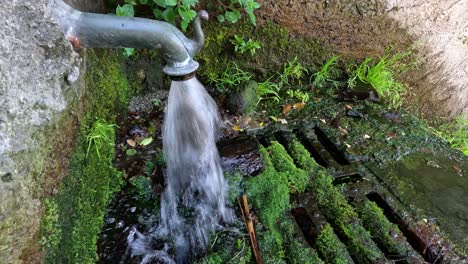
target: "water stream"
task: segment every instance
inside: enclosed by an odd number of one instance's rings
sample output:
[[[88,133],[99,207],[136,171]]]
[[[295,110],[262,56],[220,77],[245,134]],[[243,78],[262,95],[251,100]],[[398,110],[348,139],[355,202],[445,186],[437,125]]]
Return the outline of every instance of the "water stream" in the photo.
[[[166,185],[161,200],[160,224],[144,235],[135,229],[131,231],[127,239],[132,255],[143,256],[142,264],[157,261],[165,263],[170,263],[174,261],[167,252],[171,247],[175,248],[175,263],[185,263],[189,255],[195,255],[206,251],[206,246],[210,235],[220,228],[222,223],[229,223],[233,221],[233,213],[226,205],[227,184],[224,178],[216,145],[217,130],[219,125],[219,117],[217,105],[207,92],[203,86],[195,77],[185,81],[173,81],[170,90],[163,131],[163,148],[167,166],[165,178]],[[155,250],[151,245],[153,240],[166,241],[161,249]]]

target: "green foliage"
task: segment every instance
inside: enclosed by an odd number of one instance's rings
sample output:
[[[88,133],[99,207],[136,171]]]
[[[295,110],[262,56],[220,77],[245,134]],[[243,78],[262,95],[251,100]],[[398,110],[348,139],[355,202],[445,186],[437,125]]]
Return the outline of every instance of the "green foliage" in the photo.
[[[288,61],[283,67],[283,71],[281,73],[277,73],[278,77],[278,84],[281,88],[285,85],[289,86],[293,85],[292,81],[297,81],[300,85],[303,75],[308,73],[308,71],[302,64],[298,59],[296,56],[292,61]]]
[[[256,50],[261,48],[260,42],[256,41],[253,41],[250,37],[246,42],[244,38],[240,37],[236,34],[232,40],[231,38],[231,43],[233,44],[235,48],[235,52],[242,54],[247,53],[245,52],[250,52],[251,56],[255,56]]]
[[[364,83],[370,84],[375,90],[380,97],[388,101],[391,106],[397,108],[401,106],[402,102],[402,97],[406,90],[405,85],[396,79],[397,75],[414,68],[417,66],[417,62],[406,63],[406,61],[410,59],[412,55],[411,51],[406,52],[400,52],[392,55],[388,52],[376,63],[371,63],[375,60],[372,58],[367,58],[350,74],[351,76],[348,82],[349,88],[354,89],[356,86],[357,79]]]
[[[221,92],[225,92],[234,90],[234,91],[238,89],[239,85],[250,80],[253,76],[249,73],[240,69],[236,63],[232,62],[227,65],[226,68],[219,78],[211,80],[215,85],[216,89]]]
[[[449,143],[453,148],[458,149],[468,156],[468,120],[462,116],[458,116],[455,121],[441,126],[437,129],[431,129],[435,134],[443,139]]]
[[[122,6],[118,5],[116,9],[116,15],[119,16],[134,17],[135,14],[133,4],[129,4],[127,3]],[[135,51],[135,49],[133,48],[124,48],[124,55],[128,57],[134,55]]]
[[[254,10],[260,8],[260,4],[254,0],[231,0],[225,1],[219,0],[218,2],[219,4],[218,9],[222,10],[224,13],[217,16],[218,21],[222,23],[225,22],[235,23],[241,19],[242,15],[241,11],[244,10],[248,16],[250,21],[253,25],[256,25],[256,18],[254,14]]]
[[[135,14],[135,10],[134,6],[139,5],[144,5],[152,11],[154,17],[159,20],[163,19],[168,22],[175,25],[179,25],[181,29],[185,32],[190,24],[195,18],[197,15],[195,8],[199,1],[200,0],[125,0],[125,4],[122,6],[118,5],[116,9],[116,14],[119,16],[129,16],[133,17]],[[218,3],[218,11],[223,12],[224,13],[217,16],[219,22],[225,22],[236,23],[242,16],[242,11],[244,11],[248,16],[252,24],[256,25],[256,19],[253,12],[261,6],[254,0],[229,0],[228,3],[224,3],[220,0]],[[133,49],[126,49],[125,52],[133,54]]]
[[[100,158],[100,149],[102,149],[104,145],[109,145],[112,147],[114,147],[113,137],[109,135],[114,131],[115,124],[108,124],[104,119],[99,119],[95,121],[88,134],[86,137],[88,144],[87,153],[86,151],[86,156],[88,156],[92,145],[94,145],[95,150],[97,154],[98,158]]]
[[[336,69],[337,64],[336,62],[339,57],[340,56],[336,55],[327,60],[326,62],[320,69],[320,70],[313,75],[314,77],[312,84],[316,87],[322,88],[325,83],[328,82],[333,81],[332,77],[333,78],[336,76],[337,72],[337,67]]]
[[[289,98],[294,98],[299,100],[303,103],[307,103],[310,99],[310,95],[306,92],[304,92],[300,90],[296,89],[297,90],[290,89],[288,91],[287,89],[287,94],[291,97]]]
[[[328,224],[326,224],[321,231],[317,239],[316,243],[317,249],[326,262],[329,263],[343,264],[350,263],[351,258],[348,253],[346,247],[338,238],[335,234],[332,227]]]
[[[260,83],[259,82],[257,94],[258,99],[257,104],[261,101],[266,99],[273,102],[278,103],[282,100],[280,93],[284,86],[290,86],[296,83],[301,83],[301,80],[304,74],[308,73],[307,69],[298,61],[297,57],[295,57],[294,60],[290,61],[283,65],[283,72],[277,72],[276,75],[269,78],[265,81]],[[310,99],[308,94],[304,92],[297,90],[293,91],[289,90],[286,92],[292,97],[294,97],[304,102],[308,101]],[[276,82],[270,82],[273,78]]]
[[[370,201],[366,201],[363,205],[359,205],[359,209],[358,211],[362,219],[363,223],[366,228],[371,234],[374,240],[384,248],[392,255],[402,255],[406,254],[408,250],[405,246],[407,242],[405,238],[396,225],[389,222],[389,221],[384,215],[383,211],[379,208],[375,202]]]
[[[275,83],[269,81],[269,79],[263,82],[259,83],[258,82],[257,93],[257,105],[263,100],[267,99],[272,100],[277,103],[280,102],[281,98],[279,95],[280,87]]]

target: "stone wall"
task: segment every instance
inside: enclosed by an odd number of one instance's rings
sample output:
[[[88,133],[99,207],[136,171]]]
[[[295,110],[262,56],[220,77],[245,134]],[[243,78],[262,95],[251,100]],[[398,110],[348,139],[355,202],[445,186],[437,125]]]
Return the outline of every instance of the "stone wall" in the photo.
[[[46,0],[12,0],[3,2],[0,12],[0,195],[0,263],[34,263],[38,258],[24,257],[39,253],[37,238],[41,212],[41,198],[45,195],[54,193],[56,184],[64,176],[68,160],[67,157],[73,144],[79,116],[78,102],[84,90],[82,58],[74,52],[57,25],[53,22]]]
[[[370,56],[377,56],[382,55],[386,47],[392,45],[400,49],[405,49],[416,43],[420,59],[423,64],[421,68],[404,77],[407,83],[413,88],[409,101],[411,105],[431,117],[452,118],[461,114],[468,117],[468,14],[468,1],[453,0],[443,1],[432,0],[428,1],[420,0],[415,1],[409,0],[400,1],[392,0],[332,0],[310,1],[274,1],[260,0],[262,7],[258,12],[259,21],[271,20],[288,28],[293,34],[313,37],[318,39],[337,53],[350,58],[360,59]]]

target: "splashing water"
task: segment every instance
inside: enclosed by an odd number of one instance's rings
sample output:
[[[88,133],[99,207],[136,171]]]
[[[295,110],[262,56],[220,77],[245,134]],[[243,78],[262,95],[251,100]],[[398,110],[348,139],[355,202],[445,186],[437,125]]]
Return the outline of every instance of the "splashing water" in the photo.
[[[176,263],[184,263],[188,255],[205,251],[210,234],[221,227],[220,222],[229,223],[233,221],[233,213],[226,205],[225,197],[227,192],[227,184],[224,179],[219,156],[216,146],[216,133],[219,123],[218,110],[216,104],[199,81],[195,77],[185,81],[173,81],[170,90],[167,111],[165,117],[163,135],[163,146],[167,166],[166,177],[166,187],[161,199],[161,217],[159,226],[153,235],[159,238],[165,239],[172,238],[176,249]],[[141,239],[136,242],[128,244],[133,245],[132,254],[138,255],[142,248]],[[139,238],[149,238],[139,233]]]

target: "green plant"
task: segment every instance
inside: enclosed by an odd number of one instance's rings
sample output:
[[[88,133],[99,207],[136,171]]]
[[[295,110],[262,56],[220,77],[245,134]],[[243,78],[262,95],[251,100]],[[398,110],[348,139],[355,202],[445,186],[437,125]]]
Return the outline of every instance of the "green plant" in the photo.
[[[280,102],[281,98],[279,95],[280,87],[275,83],[269,81],[269,79],[264,82],[258,84],[257,91],[257,105],[263,100],[268,98],[276,102]]]
[[[356,83],[357,79],[364,83],[368,83],[374,88],[378,95],[389,102],[391,106],[397,108],[401,106],[402,102],[402,97],[405,92],[405,85],[397,80],[396,76],[406,71],[417,67],[417,62],[405,62],[410,59],[412,55],[411,51],[406,52],[400,52],[392,55],[387,52],[377,63],[373,64],[374,58],[367,58],[352,72],[348,81],[348,87],[352,89],[356,88]]]
[[[247,81],[251,79],[252,75],[249,73],[240,69],[236,63],[232,62],[227,65],[225,70],[219,78],[212,80],[215,84],[216,89],[221,92],[226,92],[231,89],[235,89],[242,83]]]
[[[320,69],[320,70],[313,75],[314,79],[312,83],[315,87],[317,87],[321,88],[326,82],[333,81],[331,78],[332,78],[336,75],[337,71],[336,67],[337,65],[336,61],[339,57],[340,56],[336,55],[327,60],[326,62]]]
[[[435,134],[440,137],[446,141],[454,148],[458,149],[468,156],[468,119],[461,116],[458,116],[455,121],[441,126],[437,129],[432,129]]]
[[[235,52],[240,52],[238,53],[243,54],[246,52],[250,52],[251,56],[255,56],[256,50],[261,48],[260,42],[251,40],[249,37],[248,41],[245,41],[245,39],[236,35],[235,34],[234,39],[231,39],[231,43],[235,46]]]
[[[86,155],[88,157],[91,146],[94,145],[97,154],[99,158],[101,158],[100,153],[100,149],[105,145],[109,145],[114,146],[114,142],[111,133],[114,133],[114,129],[115,125],[109,124],[103,119],[98,119],[94,123],[86,137],[88,144]]]
[[[292,85],[291,80],[295,80],[299,82],[300,85],[301,81],[302,76],[303,78],[304,73],[308,74],[308,70],[302,65],[300,61],[299,62],[296,56],[293,61],[289,61],[283,66],[283,70],[282,73],[277,73],[279,86],[282,87],[285,85]]]
[[[307,103],[310,99],[309,93],[301,91],[302,90],[293,90],[291,89],[287,91],[287,93],[291,98],[295,98],[299,100],[303,103]]]
[[[304,73],[308,73],[307,69],[300,63],[296,57],[293,61],[287,62],[283,67],[283,71],[276,74],[276,79],[274,75],[265,81],[258,84],[257,93],[258,99],[257,104],[264,99],[268,99],[272,100],[277,103],[281,100],[280,92],[285,85],[291,86],[293,81],[301,82],[301,78],[303,77]],[[297,90],[296,94],[294,91],[292,96],[304,102],[308,101],[310,99],[308,94]],[[276,82],[269,81],[275,78]],[[287,92],[291,97],[291,92]]]
[[[247,14],[252,24],[256,25],[256,18],[253,12],[257,9],[260,8],[260,4],[254,0],[228,0],[226,4],[223,0],[217,0],[218,4],[218,8],[225,13],[217,16],[218,21],[222,23],[226,21],[231,23],[235,23],[242,17],[241,10],[244,10]]]
[[[122,6],[118,5],[116,9],[116,15],[119,16],[134,17],[135,11],[134,13],[134,8],[132,4],[127,3]],[[134,48],[124,48],[124,55],[128,57],[132,56],[134,54],[135,50]]]

